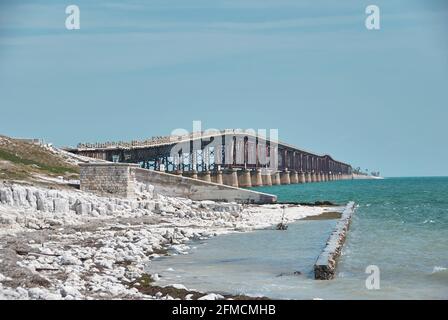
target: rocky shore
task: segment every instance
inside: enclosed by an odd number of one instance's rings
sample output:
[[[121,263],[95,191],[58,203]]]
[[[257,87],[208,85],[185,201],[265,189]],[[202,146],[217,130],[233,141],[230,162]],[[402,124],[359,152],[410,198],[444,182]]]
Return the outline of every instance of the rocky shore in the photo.
[[[192,201],[187,199],[166,197],[154,193],[151,186],[137,185],[137,198],[132,200],[115,198],[100,197],[72,189],[49,189],[28,185],[0,183],[0,299],[223,299],[232,297],[209,293],[191,292],[180,284],[173,284],[168,288],[161,288],[150,285],[159,275],[148,275],[145,271],[150,262],[161,255],[187,254],[189,250],[188,241],[196,239],[206,239],[223,233],[247,231],[274,226],[282,219],[281,205],[241,205],[234,203],[221,203],[210,201]],[[298,205],[287,205],[285,218],[290,221],[335,210],[331,207],[310,207]]]

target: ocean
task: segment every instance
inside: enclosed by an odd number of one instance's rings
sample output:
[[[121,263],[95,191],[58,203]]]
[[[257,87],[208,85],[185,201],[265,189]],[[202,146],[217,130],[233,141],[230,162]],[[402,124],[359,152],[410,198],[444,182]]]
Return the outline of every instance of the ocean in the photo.
[[[426,178],[389,178],[382,180],[356,180],[263,187],[252,189],[278,195],[279,202],[313,202],[326,200],[341,204],[353,200],[358,204],[338,266],[336,279],[327,281],[317,281],[312,278],[313,265],[337,220],[299,221],[290,224],[287,231],[268,230],[222,235],[209,240],[192,242],[193,249],[190,254],[159,258],[150,263],[149,272],[162,274],[161,284],[183,283],[188,288],[206,291],[264,296],[283,299],[448,299],[448,177],[430,177]],[[376,278],[379,288],[373,289],[365,284],[370,275],[365,269],[372,265],[378,268],[380,274]]]

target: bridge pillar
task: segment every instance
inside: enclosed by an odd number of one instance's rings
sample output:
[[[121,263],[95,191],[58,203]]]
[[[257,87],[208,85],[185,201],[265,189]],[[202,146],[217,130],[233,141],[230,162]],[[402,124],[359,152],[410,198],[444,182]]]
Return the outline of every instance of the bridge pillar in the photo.
[[[253,169],[251,173],[251,178],[252,186],[254,187],[259,186],[263,186],[263,181],[261,171],[261,169]]]
[[[299,183],[306,183],[306,177],[304,172],[300,172],[299,175]]]
[[[280,185],[281,183],[280,173],[279,171],[275,171],[272,176],[272,185]]]
[[[245,169],[240,171],[239,170],[238,179],[238,186],[241,187],[252,187],[251,179],[250,170]]]
[[[319,172],[318,172],[314,175],[316,175],[316,182],[321,182],[322,180],[321,181],[321,176]]]
[[[322,172],[320,172],[319,176],[320,174],[320,180],[321,182],[325,182],[325,180],[324,173]]]
[[[281,184],[283,184],[287,185],[291,183],[290,180],[290,173],[287,169],[283,171],[282,171],[280,175],[280,180]]]
[[[311,173],[309,172],[308,171],[305,175],[306,184],[307,183],[311,183],[312,181]]]
[[[270,170],[265,170],[262,174],[262,182],[264,186],[272,186],[272,175]]]
[[[313,172],[311,174],[311,182],[317,182],[316,178],[316,174],[317,173]]]
[[[295,171],[291,171],[290,179],[291,183],[291,184],[295,184],[299,183],[299,179],[298,172],[294,170]]]
[[[206,171],[200,174],[200,180],[206,181],[207,182],[211,182],[211,178],[210,171]]]
[[[212,176],[212,182],[219,184],[223,184],[223,179],[222,172],[221,170],[217,170],[217,172],[216,170]]]
[[[223,181],[225,185],[233,186],[234,187],[238,187],[238,182],[237,169],[233,168],[229,169],[227,169],[223,174]]]
[[[190,171],[184,171],[182,175],[188,177],[192,178],[193,179],[198,179],[198,175],[196,170],[192,170]]]

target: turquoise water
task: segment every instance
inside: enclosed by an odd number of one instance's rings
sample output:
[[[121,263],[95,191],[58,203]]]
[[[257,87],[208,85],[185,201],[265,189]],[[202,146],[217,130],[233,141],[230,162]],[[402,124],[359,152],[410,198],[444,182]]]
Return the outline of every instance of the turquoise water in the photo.
[[[338,266],[336,279],[329,281],[316,281],[312,279],[312,266],[334,225],[334,221],[300,221],[291,225],[287,231],[262,230],[250,233],[233,234],[217,237],[208,241],[192,243],[196,248],[189,255],[164,258],[153,261],[149,269],[162,275],[162,283],[182,283],[189,287],[204,290],[267,296],[272,298],[293,299],[448,299],[448,178],[391,178],[383,180],[360,180],[253,188],[260,191],[277,194],[279,201],[313,202],[327,200],[343,204],[353,199],[358,205]],[[379,266],[380,274],[380,290],[370,290],[366,288],[365,282],[368,275],[364,272],[369,265]],[[300,271],[299,276],[293,271]]]

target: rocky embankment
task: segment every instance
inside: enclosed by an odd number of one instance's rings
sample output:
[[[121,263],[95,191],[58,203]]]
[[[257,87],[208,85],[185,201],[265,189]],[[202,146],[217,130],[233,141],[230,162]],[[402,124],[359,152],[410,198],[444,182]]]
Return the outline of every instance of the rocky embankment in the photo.
[[[206,239],[225,232],[245,231],[272,226],[282,220],[280,205],[244,206],[234,203],[220,203],[209,201],[198,202],[180,198],[172,198],[154,194],[151,186],[141,185],[137,187],[137,200],[100,197],[75,190],[61,190],[30,186],[0,183],[0,299],[172,299],[177,297],[171,293],[176,288],[185,293],[189,293],[182,285],[175,284],[168,290],[151,286],[151,281],[163,275],[149,275],[145,272],[151,260],[166,254],[187,254],[189,250],[188,241],[196,239]],[[289,205],[286,210],[287,220],[293,220],[320,214],[329,208]],[[218,294],[193,292],[178,297],[189,299],[218,299],[223,297]]]

